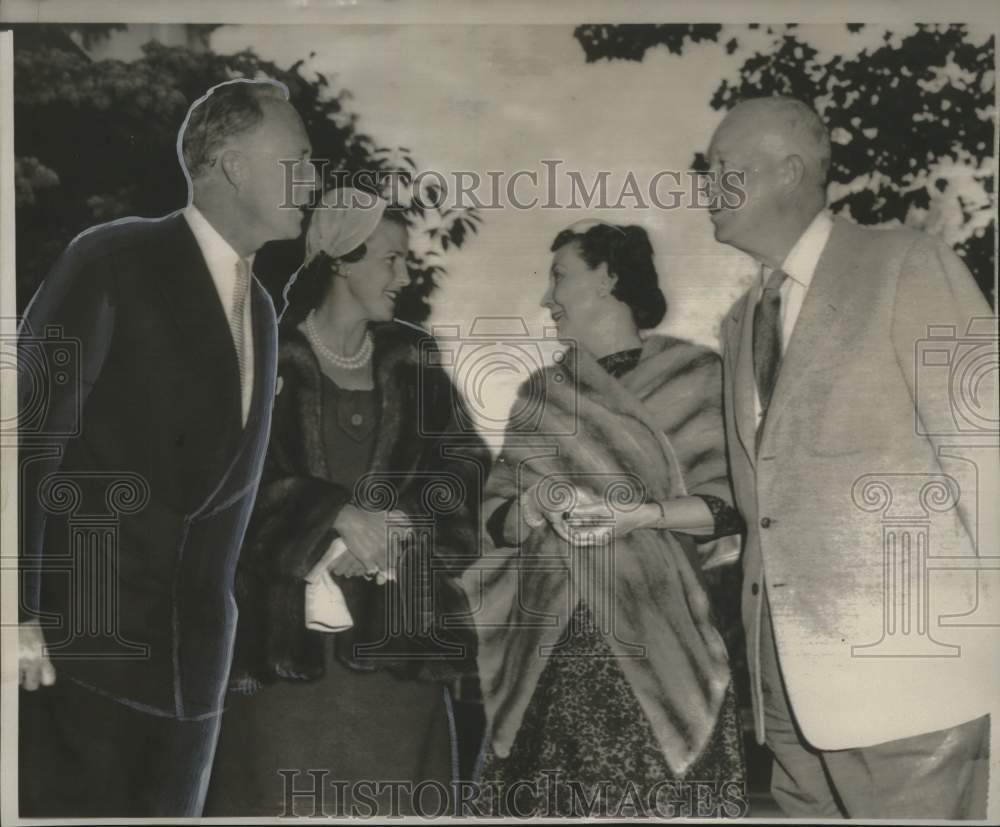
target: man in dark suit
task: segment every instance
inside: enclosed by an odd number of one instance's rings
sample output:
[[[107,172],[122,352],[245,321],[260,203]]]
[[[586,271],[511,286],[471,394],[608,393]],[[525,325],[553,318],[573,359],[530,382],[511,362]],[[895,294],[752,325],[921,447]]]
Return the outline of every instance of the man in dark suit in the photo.
[[[216,742],[235,629],[234,569],[256,492],[269,430],[276,369],[276,320],[271,300],[252,274],[253,255],[267,241],[298,237],[305,214],[287,196],[312,190],[309,138],[284,86],[272,81],[235,81],[218,85],[193,104],[178,136],[178,155],[189,183],[189,206],[161,219],[124,219],[86,231],[70,244],[34,297],[24,317],[19,339],[21,412],[20,466],[21,569],[20,694],[20,784],[21,816],[198,816],[201,810]],[[39,394],[37,366],[59,351],[64,355],[41,376],[61,375]]]
[[[746,200],[735,209],[712,210],[716,239],[746,253],[758,261],[761,273],[722,321],[727,444],[737,505],[746,518],[743,605],[756,734],[773,752],[772,793],[787,816],[805,818],[986,818],[990,722],[998,690],[995,626],[949,633],[962,647],[937,644],[931,636],[939,614],[969,612],[978,604],[977,557],[990,554],[982,542],[985,515],[974,505],[997,477],[995,453],[970,474],[966,463],[949,459],[962,434],[955,429],[956,408],[974,404],[981,420],[996,419],[996,370],[983,372],[973,391],[949,384],[949,370],[927,370],[917,354],[930,329],[952,331],[939,347],[957,347],[981,321],[993,333],[974,346],[981,365],[996,364],[995,319],[969,271],[946,243],[910,228],[868,229],[826,212],[826,187],[831,149],[826,127],[807,105],[787,97],[751,99],[737,105],[717,129],[707,155],[715,173],[740,173]],[[921,567],[929,555],[950,560],[954,570],[928,575]],[[982,443],[989,428],[971,436]]]

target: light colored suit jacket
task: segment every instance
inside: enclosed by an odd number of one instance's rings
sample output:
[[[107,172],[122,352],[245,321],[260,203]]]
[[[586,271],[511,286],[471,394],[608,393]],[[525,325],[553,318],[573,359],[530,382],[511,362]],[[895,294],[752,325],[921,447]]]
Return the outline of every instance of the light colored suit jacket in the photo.
[[[949,247],[927,235],[909,229],[869,230],[837,218],[790,339],[756,453],[752,348],[753,288],[736,303],[722,323],[727,441],[737,505],[746,517],[749,532],[744,550],[743,610],[758,740],[764,739],[759,666],[760,625],[765,573],[778,651],[791,706],[806,739],[818,749],[836,749],[865,746],[952,726],[984,714],[998,694],[997,626],[949,627],[940,616],[960,615],[993,607],[993,622],[999,623],[998,595],[983,594],[1000,573],[968,571],[982,562],[976,556],[999,554],[980,538],[986,517],[977,501],[977,490],[995,484],[997,451],[964,450],[972,460],[944,457],[966,440],[971,422],[980,442],[992,438],[982,423],[996,420],[996,321],[967,269]],[[963,404],[977,409],[979,417],[963,414],[954,379],[979,348],[978,393]],[[971,319],[985,320],[986,336],[968,336]]]

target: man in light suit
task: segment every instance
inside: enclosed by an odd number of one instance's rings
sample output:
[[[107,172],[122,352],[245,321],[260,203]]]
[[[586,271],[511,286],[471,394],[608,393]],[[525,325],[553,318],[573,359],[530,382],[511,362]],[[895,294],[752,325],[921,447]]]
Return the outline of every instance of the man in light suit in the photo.
[[[926,553],[975,564],[978,548],[976,490],[940,449],[956,431],[953,398],[947,382],[931,381],[916,357],[930,325],[964,338],[974,317],[990,322],[991,310],[967,269],[947,245],[918,231],[866,229],[830,215],[825,208],[831,142],[819,116],[799,100],[777,97],[743,101],[728,114],[713,136],[708,155],[712,173],[743,175],[744,203],[710,212],[716,239],[748,254],[760,263],[760,274],[723,320],[726,433],[736,500],[748,526],[744,555],[743,609],[757,738],[773,752],[772,794],[787,815],[797,817],[985,818],[991,696],[997,693],[994,628],[967,636],[961,651],[931,639],[938,616],[976,608],[978,578],[974,571],[925,572]],[[995,388],[986,383],[974,400],[996,422]],[[900,516],[915,524],[907,538],[901,539]],[[981,477],[995,475],[995,456],[990,455]]]
[[[20,330],[19,393],[30,400],[37,377],[30,369],[56,343],[75,343],[78,363],[61,367],[80,381],[54,385],[38,421],[20,422],[22,587],[20,647],[20,814],[33,817],[172,817],[200,815],[216,743],[235,630],[234,571],[258,485],[269,430],[276,371],[276,321],[272,302],[251,271],[255,252],[268,241],[299,236],[305,213],[288,202],[286,172],[293,167],[296,180],[310,181],[310,141],[283,85],[270,81],[235,81],[218,85],[191,106],[178,138],[178,156],[189,182],[189,206],[160,219],[125,219],[88,230],[71,243],[35,294]]]

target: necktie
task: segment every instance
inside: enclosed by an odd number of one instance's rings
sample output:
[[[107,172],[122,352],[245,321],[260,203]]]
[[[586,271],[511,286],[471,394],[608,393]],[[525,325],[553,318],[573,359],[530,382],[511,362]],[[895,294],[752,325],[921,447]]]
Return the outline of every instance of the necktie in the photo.
[[[754,372],[761,409],[761,417],[757,432],[758,444],[763,428],[763,423],[775,385],[781,360],[782,333],[781,326],[781,300],[780,289],[787,276],[781,269],[772,271],[766,282],[755,312],[753,328],[753,344]]]
[[[245,349],[244,320],[246,300],[249,288],[250,278],[250,266],[246,259],[240,258],[236,264],[236,278],[233,296],[233,303],[230,316],[230,324],[235,347],[238,365],[241,393],[246,384],[245,367],[246,356]]]

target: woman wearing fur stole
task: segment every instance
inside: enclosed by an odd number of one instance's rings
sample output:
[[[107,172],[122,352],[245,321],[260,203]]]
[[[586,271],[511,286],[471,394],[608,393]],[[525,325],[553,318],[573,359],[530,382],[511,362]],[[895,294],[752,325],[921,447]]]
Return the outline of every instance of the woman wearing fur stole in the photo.
[[[680,781],[714,784],[715,802],[743,800],[744,771],[740,731],[726,648],[700,577],[702,568],[736,561],[741,520],[733,509],[726,465],[721,400],[721,360],[713,351],[679,339],[639,332],[659,325],[666,311],[647,234],[641,227],[582,222],[556,236],[548,288],[542,301],[568,348],[555,364],[536,373],[519,390],[502,451],[488,481],[483,511],[494,547],[483,581],[483,610],[478,614],[480,675],[490,731],[480,775],[496,811],[519,815],[698,815],[662,809],[681,800]],[[529,783],[531,794],[510,801],[502,792],[517,781]]]
[[[463,402],[435,356],[434,340],[421,329],[392,320],[399,290],[407,284],[407,222],[381,199],[347,188],[327,192],[307,231],[305,264],[287,293],[288,307],[282,319],[273,425],[262,481],[237,574],[238,626],[230,686],[205,814],[210,816],[367,815],[414,811],[408,792],[421,782],[434,782],[436,792],[446,791],[453,778],[454,735],[445,681],[474,671],[476,641],[459,575],[477,553],[481,480],[488,470],[489,454],[481,440],[463,428]],[[308,800],[290,793],[315,786],[318,793]],[[407,788],[395,793],[378,782],[406,782]]]

